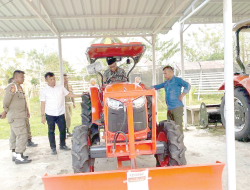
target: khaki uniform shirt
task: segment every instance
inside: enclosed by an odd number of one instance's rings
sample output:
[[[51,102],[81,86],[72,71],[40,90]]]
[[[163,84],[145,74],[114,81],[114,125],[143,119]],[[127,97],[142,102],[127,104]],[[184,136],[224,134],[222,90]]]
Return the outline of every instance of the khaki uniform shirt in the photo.
[[[68,84],[63,86],[68,90],[68,91],[73,93],[72,85]],[[65,100],[65,102],[72,103],[70,102],[74,102],[74,98],[68,97],[66,95]]]
[[[122,80],[123,77],[120,76],[122,76],[126,77],[126,73],[125,70],[119,67],[116,68],[118,69],[114,72],[113,72],[109,69],[105,70],[104,75],[105,78],[106,76],[106,80],[107,80],[112,77],[114,77],[119,80]]]
[[[10,84],[5,88],[5,95],[3,101],[3,105],[4,111],[8,112],[7,113],[7,117],[9,122],[14,119],[23,118],[27,118],[28,111],[27,106],[26,100],[25,98],[25,94],[21,86],[14,82]]]

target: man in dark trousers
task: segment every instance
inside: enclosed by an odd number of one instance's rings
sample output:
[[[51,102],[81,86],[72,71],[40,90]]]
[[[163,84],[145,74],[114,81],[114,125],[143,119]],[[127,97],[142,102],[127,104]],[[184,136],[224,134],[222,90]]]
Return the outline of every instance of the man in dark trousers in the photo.
[[[182,133],[183,131],[182,123],[183,121],[183,106],[184,106],[182,101],[184,97],[189,91],[191,87],[191,85],[187,82],[180,78],[175,76],[173,70],[172,66],[167,66],[163,68],[164,79],[165,77],[166,81],[160,84],[152,86],[151,88],[155,88],[157,90],[163,88],[164,88],[165,92],[166,101],[167,107],[168,105],[167,119],[175,121],[176,125],[182,126],[181,127]],[[182,91],[182,87],[184,87],[183,93]]]
[[[45,75],[45,79],[47,83],[46,87],[42,89],[40,97],[41,105],[41,112],[42,122],[44,125],[47,119],[48,129],[48,135],[51,149],[51,153],[52,155],[56,155],[57,153],[56,149],[55,136],[55,124],[57,124],[59,129],[60,135],[60,149],[63,150],[67,150],[65,151],[71,150],[71,149],[67,147],[65,142],[66,136],[66,131],[65,110],[65,96],[73,98],[80,97],[83,95],[76,95],[66,90],[63,85],[57,85],[56,82],[54,73],[48,71]]]

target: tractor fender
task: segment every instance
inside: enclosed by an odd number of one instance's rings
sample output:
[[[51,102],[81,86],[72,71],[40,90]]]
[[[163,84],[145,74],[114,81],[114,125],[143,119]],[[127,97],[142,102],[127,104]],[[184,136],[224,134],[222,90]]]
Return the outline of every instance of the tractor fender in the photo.
[[[245,88],[248,92],[250,95],[250,80],[249,76],[243,75],[235,75],[233,78],[234,83],[234,87],[241,86]],[[218,90],[225,90],[225,82],[224,82],[219,86]]]
[[[238,86],[243,86],[246,90],[248,93],[249,95],[250,93],[250,78],[248,77],[239,82],[240,85]]]
[[[98,87],[92,86],[91,88],[90,86],[90,90],[91,106],[92,122],[93,123],[95,123],[96,120],[100,120],[101,116],[100,115],[102,111],[102,105],[103,97],[101,92],[100,92]]]

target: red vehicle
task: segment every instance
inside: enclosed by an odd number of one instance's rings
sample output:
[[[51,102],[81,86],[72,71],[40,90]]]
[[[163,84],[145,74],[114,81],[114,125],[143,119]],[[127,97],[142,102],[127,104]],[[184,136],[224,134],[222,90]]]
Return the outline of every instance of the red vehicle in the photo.
[[[88,59],[91,64],[87,67],[88,73],[97,76],[98,86],[92,81],[89,93],[82,96],[82,125],[75,127],[73,131],[72,144],[72,165],[75,174],[48,177],[47,175],[43,178],[45,189],[52,189],[56,187],[60,189],[83,189],[87,190],[92,189],[127,189],[129,180],[127,180],[128,172],[140,172],[135,174],[140,176],[143,169],[137,169],[136,158],[139,155],[154,155],[156,159],[156,167],[145,169],[150,173],[144,178],[140,177],[132,180],[134,182],[138,180],[149,179],[148,183],[149,189],[168,189],[183,190],[204,189],[208,190],[217,189],[222,189],[221,176],[224,164],[220,163],[198,166],[182,166],[186,164],[185,153],[186,149],[183,142],[184,137],[180,129],[173,121],[162,121],[156,124],[156,92],[154,89],[150,90],[146,90],[143,84],[132,83],[128,81],[129,75],[142,56],[145,50],[145,46],[140,43],[129,43],[127,44],[95,44],[87,49],[87,55]],[[119,61],[126,58],[126,63],[134,62],[126,77],[109,80],[113,83],[103,84],[102,65],[96,60],[107,57],[114,57]],[[94,167],[95,159],[100,158],[110,158],[112,157],[117,158],[117,171],[94,172]],[[123,165],[123,161],[130,161],[130,167]],[[104,138],[104,142],[100,141]]]
[[[240,49],[239,36],[240,32],[249,32],[250,26],[250,19],[246,20],[236,24],[233,29],[235,31],[236,37],[236,60],[239,65],[241,69],[241,72],[235,73],[233,78],[234,82],[234,98],[235,132],[235,139],[239,140],[248,141],[250,138],[250,95],[249,97],[250,91],[250,81],[249,74],[246,73],[246,66],[245,68],[246,63],[243,63],[240,56]],[[222,98],[221,109],[221,117],[223,125],[226,126],[224,113],[225,101],[225,97]],[[222,84],[219,89],[220,90],[224,90],[225,88],[225,84]]]

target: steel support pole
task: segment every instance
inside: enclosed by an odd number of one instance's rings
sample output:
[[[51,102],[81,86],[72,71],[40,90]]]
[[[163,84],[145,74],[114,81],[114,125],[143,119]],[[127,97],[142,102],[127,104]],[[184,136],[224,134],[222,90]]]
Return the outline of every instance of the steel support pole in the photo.
[[[236,184],[235,161],[235,140],[234,123],[235,125],[234,116],[234,98],[233,67],[233,63],[232,32],[232,0],[223,0],[223,11],[224,33],[224,59],[225,65],[224,69],[225,83],[225,107],[226,129],[226,139],[227,149],[226,147],[227,153],[227,174],[228,190],[236,190]]]
[[[184,22],[180,23],[180,45],[181,61],[181,76],[184,81],[185,79],[185,75],[184,60],[184,55],[183,40],[183,35],[184,23],[182,23]],[[187,118],[186,103],[186,97],[183,98],[184,110],[184,115],[183,119],[184,129],[187,129]]]
[[[152,69],[153,69],[152,76],[153,81],[152,79],[152,85],[156,85],[156,61],[155,48],[155,44],[156,34],[153,34],[152,37],[152,62],[153,60]]]
[[[64,85],[63,69],[62,52],[61,39],[59,36],[58,41],[58,45],[59,59],[59,65],[60,75],[60,79],[61,85]]]

